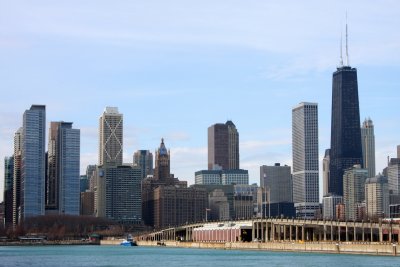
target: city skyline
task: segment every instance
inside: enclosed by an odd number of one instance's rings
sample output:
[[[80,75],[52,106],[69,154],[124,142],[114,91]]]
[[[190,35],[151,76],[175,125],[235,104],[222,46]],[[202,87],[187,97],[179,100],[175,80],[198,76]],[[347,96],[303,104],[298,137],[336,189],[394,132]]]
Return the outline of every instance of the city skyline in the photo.
[[[205,1],[197,6],[177,1],[168,4],[155,1],[111,7],[104,2],[97,2],[95,11],[92,4],[39,3],[5,3],[1,15],[3,22],[0,27],[0,58],[2,98],[0,109],[0,158],[0,188],[3,192],[4,178],[4,158],[13,154],[13,135],[22,124],[22,112],[32,104],[46,104],[46,130],[50,121],[71,121],[81,132],[81,175],[89,164],[96,164],[98,160],[98,117],[106,106],[116,106],[124,116],[124,162],[131,163],[134,151],[141,149],[154,151],[163,136],[171,150],[171,173],[193,185],[195,171],[207,168],[207,127],[221,121],[232,120],[240,133],[240,167],[249,170],[250,182],[258,182],[259,167],[277,162],[291,166],[291,108],[301,101],[316,102],[319,106],[319,127],[320,193],[322,186],[321,160],[330,142],[331,77],[339,62],[339,49],[340,33],[344,25],[345,9],[349,14],[349,43],[350,65],[358,70],[361,121],[372,116],[375,125],[376,169],[377,174],[386,166],[387,156],[395,157],[400,128],[394,108],[399,101],[398,93],[400,57],[397,53],[400,41],[396,26],[400,24],[399,4],[389,1],[380,4],[360,2],[300,3],[290,1],[278,4],[249,2],[243,6],[238,2],[213,3]]]

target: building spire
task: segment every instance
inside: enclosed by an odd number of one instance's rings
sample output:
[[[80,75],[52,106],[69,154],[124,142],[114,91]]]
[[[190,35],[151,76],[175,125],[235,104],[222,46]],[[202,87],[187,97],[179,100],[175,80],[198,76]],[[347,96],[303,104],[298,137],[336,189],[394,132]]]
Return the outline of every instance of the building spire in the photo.
[[[343,60],[342,45],[343,47],[342,38],[342,31],[341,31],[340,46],[340,67],[343,67]]]
[[[346,14],[346,66],[349,66],[350,65],[349,62],[348,45],[348,31],[347,16],[347,11]]]

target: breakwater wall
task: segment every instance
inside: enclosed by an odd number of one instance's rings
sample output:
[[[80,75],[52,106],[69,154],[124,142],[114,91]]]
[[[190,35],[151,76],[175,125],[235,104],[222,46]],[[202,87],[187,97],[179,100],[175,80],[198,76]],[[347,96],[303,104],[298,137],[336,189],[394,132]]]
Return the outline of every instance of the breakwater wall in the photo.
[[[193,248],[216,249],[221,249],[230,250],[234,249],[241,250],[251,250],[274,251],[297,252],[311,252],[328,253],[359,254],[391,256],[398,256],[397,249],[397,244],[385,243],[377,243],[365,242],[367,243],[349,242],[334,243],[324,242],[268,242],[264,243],[258,242],[229,242],[225,243],[211,242],[190,242],[168,241],[137,241],[138,246],[163,246],[170,247]]]

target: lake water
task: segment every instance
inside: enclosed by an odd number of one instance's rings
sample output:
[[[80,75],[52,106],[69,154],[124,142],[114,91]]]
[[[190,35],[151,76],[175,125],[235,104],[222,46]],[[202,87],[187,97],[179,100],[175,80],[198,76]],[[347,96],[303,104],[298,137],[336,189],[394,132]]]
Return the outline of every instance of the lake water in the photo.
[[[28,266],[32,267],[37,266],[49,267],[58,266],[66,267],[79,266],[140,266],[147,267],[158,266],[162,267],[201,266],[207,267],[222,266],[230,267],[241,266],[288,266],[292,267],[303,266],[332,266],[336,267],[353,266],[371,266],[375,267],[384,266],[400,266],[400,257],[386,256],[353,255],[335,254],[303,253],[277,252],[253,251],[225,250],[193,249],[177,248],[155,247],[133,247],[111,246],[14,246],[8,247],[0,246],[0,266]]]

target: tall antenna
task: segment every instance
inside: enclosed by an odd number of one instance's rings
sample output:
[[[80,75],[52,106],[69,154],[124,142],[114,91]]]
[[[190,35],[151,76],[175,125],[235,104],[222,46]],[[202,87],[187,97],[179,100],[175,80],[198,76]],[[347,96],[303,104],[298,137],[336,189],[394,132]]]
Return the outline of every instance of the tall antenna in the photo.
[[[343,47],[342,40],[342,31],[341,31],[340,46],[340,67],[343,67],[343,57],[342,53],[343,55],[342,50],[342,45]]]
[[[351,65],[349,63],[348,46],[348,32],[347,17],[347,11],[346,14],[346,64],[347,66]]]

